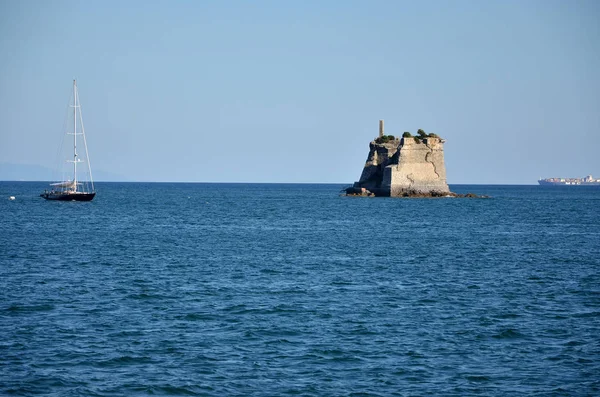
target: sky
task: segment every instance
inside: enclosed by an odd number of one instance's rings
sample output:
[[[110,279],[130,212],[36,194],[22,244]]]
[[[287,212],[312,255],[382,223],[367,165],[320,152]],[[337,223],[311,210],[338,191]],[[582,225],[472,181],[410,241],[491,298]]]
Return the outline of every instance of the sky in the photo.
[[[448,184],[535,184],[539,177],[600,175],[600,2],[595,0],[411,1],[120,1],[0,0],[0,163],[53,166],[62,135],[73,79],[77,79],[91,164],[94,172],[105,172],[130,181],[351,183],[359,178],[368,153],[368,143],[378,135],[378,119],[385,119],[386,134],[400,135],[420,128],[446,138],[445,157]]]

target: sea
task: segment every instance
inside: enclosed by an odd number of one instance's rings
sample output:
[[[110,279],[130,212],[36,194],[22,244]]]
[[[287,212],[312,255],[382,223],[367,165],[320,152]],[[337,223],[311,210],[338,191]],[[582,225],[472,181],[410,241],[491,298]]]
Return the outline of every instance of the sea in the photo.
[[[338,184],[96,183],[97,195],[93,202],[48,202],[38,196],[48,185],[43,182],[0,182],[0,396],[596,396],[600,395],[600,187],[451,185],[451,191],[487,195],[491,198],[384,198],[344,197]]]

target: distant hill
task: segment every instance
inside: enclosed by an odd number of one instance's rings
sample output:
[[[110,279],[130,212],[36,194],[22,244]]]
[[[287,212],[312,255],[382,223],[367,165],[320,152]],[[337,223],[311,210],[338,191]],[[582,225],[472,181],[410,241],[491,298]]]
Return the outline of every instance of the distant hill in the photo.
[[[0,181],[53,181],[55,177],[55,173],[49,168],[39,165],[4,163],[0,163]],[[124,176],[117,174],[100,170],[93,172],[94,180],[97,181],[112,181],[119,182],[128,180]]]

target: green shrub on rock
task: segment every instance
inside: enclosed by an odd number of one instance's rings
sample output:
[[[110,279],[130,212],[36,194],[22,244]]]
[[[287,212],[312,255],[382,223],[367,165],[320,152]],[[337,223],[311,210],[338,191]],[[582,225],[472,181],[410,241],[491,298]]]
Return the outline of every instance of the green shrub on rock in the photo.
[[[402,138],[413,138],[416,143],[423,143],[423,140],[429,138],[436,138],[441,139],[441,137],[434,133],[427,133],[422,129],[418,129],[417,135],[413,136],[411,133],[407,131],[402,134]],[[398,139],[393,135],[385,135],[375,139],[375,143],[382,144]]]
[[[394,135],[384,135],[384,136],[376,138],[375,141],[375,142],[379,144],[386,143],[390,141],[392,141],[396,139]]]

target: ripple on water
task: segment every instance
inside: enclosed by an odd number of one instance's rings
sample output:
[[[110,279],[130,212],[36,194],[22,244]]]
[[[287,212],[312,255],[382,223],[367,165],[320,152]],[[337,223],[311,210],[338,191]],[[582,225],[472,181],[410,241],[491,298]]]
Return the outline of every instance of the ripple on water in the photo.
[[[14,304],[10,304],[5,310],[10,313],[23,313],[28,314],[26,313],[45,312],[55,310],[55,306],[51,304],[38,304],[34,305]]]

